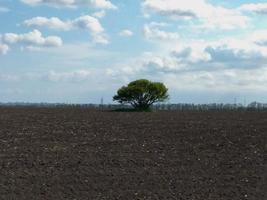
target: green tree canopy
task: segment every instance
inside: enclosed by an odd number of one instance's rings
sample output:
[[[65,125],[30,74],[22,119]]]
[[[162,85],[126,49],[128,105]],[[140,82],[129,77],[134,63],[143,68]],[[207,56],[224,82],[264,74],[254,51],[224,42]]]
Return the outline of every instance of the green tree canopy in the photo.
[[[113,98],[113,100],[123,104],[129,104],[133,106],[134,108],[139,109],[148,109],[153,103],[162,102],[163,102],[168,99],[169,95],[168,94],[168,90],[164,84],[159,82],[152,82],[148,80],[144,79],[142,79],[131,82],[126,86],[121,87],[117,92],[117,93]]]

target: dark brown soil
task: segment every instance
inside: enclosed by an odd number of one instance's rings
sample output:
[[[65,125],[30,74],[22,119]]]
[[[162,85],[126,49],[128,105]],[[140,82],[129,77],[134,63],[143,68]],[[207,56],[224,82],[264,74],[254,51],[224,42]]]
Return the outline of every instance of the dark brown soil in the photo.
[[[120,199],[124,200],[148,199],[209,200],[266,200],[266,155],[267,113],[263,112],[159,112],[149,113],[103,112],[86,109],[70,108],[0,108],[0,200],[56,200],[67,199],[75,200]]]

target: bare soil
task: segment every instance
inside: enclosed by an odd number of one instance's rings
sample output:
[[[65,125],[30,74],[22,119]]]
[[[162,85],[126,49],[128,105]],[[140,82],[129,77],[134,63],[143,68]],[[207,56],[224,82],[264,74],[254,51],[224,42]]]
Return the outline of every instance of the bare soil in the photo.
[[[118,199],[126,200],[145,199],[212,200],[266,200],[266,158],[267,112],[229,112],[225,111],[217,112],[213,111],[205,112],[180,112],[176,111],[144,113],[113,112],[74,108],[0,108],[0,200],[59,200],[63,199],[80,200],[93,199],[109,200]]]

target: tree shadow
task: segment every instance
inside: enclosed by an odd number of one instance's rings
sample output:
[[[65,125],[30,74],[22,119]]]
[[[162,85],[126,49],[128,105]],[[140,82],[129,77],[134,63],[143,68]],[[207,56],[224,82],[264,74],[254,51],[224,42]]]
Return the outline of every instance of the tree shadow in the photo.
[[[114,109],[110,111],[113,112],[153,112],[153,109],[149,108],[145,109],[131,108],[120,108],[118,109]]]

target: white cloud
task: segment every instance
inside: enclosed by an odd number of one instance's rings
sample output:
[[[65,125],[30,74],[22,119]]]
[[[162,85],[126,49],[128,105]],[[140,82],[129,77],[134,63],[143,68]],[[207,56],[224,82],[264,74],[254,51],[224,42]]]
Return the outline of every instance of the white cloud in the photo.
[[[113,77],[114,80],[133,80],[142,77],[163,81],[172,91],[179,90],[190,91],[188,90],[197,91],[205,91],[214,92],[218,91],[223,92],[235,92],[243,90],[262,91],[267,91],[267,67],[253,68],[244,68],[236,66],[232,68],[228,68],[222,67],[218,68],[209,66],[208,68],[202,67],[209,63],[197,63],[193,66],[183,65],[169,58],[156,56],[152,56],[146,60],[141,59],[137,68],[138,62],[130,64],[126,66],[111,69],[107,69],[106,75]]]
[[[16,43],[24,44],[28,46],[50,47],[58,47],[62,45],[63,43],[61,38],[56,36],[53,36],[43,37],[41,32],[37,30],[33,30],[33,31],[28,33],[22,34],[11,33],[7,33],[2,36],[2,40],[7,43],[10,44],[18,44]]]
[[[201,91],[205,91],[213,92],[220,91],[220,93],[231,92],[239,92],[243,90],[260,91],[266,91],[267,83],[267,68],[262,68],[260,69],[247,69],[243,70],[237,69],[221,69],[214,71],[186,71],[174,74],[175,73],[164,74],[161,78],[171,89],[175,90],[196,91],[200,90]]]
[[[117,68],[109,69],[106,72],[107,76],[112,76],[116,80],[133,80],[142,77],[163,81],[172,90],[199,91],[207,90],[205,91],[214,92],[218,91],[223,92],[236,92],[242,90],[263,91],[267,91],[267,59],[266,57],[264,63],[259,63],[255,62],[255,58],[251,56],[247,58],[240,54],[230,57],[226,60],[214,57],[214,55],[210,56],[210,60],[206,61],[201,61],[194,63],[187,62],[186,60],[178,60],[174,57],[152,55],[140,58],[136,61],[127,65],[117,66]],[[251,64],[247,66],[243,66],[245,59],[247,63]],[[218,55],[222,52],[214,47],[215,51],[217,51]]]
[[[130,77],[128,78],[133,79],[133,77],[147,77],[148,75],[155,76],[155,74],[162,73],[177,72],[185,69],[187,66],[182,63],[179,63],[177,60],[170,56],[165,56],[158,54],[150,52],[146,52],[148,53],[145,53],[141,56],[133,59],[132,61],[128,61],[127,63],[121,63],[117,65],[114,67],[106,69],[106,74],[109,76],[115,77],[118,79],[123,79],[126,77]]]
[[[91,34],[93,38],[94,43],[107,44],[109,43],[107,35],[104,33],[104,29],[98,20],[98,19],[95,18],[88,15],[84,15],[86,16],[82,16],[72,21],[72,23],[74,27],[78,27],[82,29],[87,29],[91,31]]]
[[[44,27],[54,29],[69,31],[69,30],[77,28],[80,29],[84,29],[90,31],[91,34],[95,43],[98,43],[105,44],[109,43],[108,39],[104,31],[104,29],[97,18],[87,15],[85,15],[72,20],[70,20],[64,21],[58,18],[54,17],[50,18],[42,17],[35,17],[31,19],[25,20],[23,23],[24,25],[32,27]]]
[[[9,46],[5,44],[1,44],[0,42],[0,54],[6,54],[9,50]]]
[[[92,16],[100,19],[106,16],[106,11],[104,10],[100,10],[102,11],[94,12],[92,15]]]
[[[255,31],[252,35],[252,39],[256,44],[262,46],[266,46],[267,48],[267,30],[259,30]]]
[[[4,55],[8,53],[7,52],[9,51],[9,46],[5,44],[3,44],[3,37],[0,33],[0,55]]]
[[[258,3],[254,4],[245,4],[240,7],[240,10],[243,11],[248,11],[253,12],[259,14],[267,14],[267,3]]]
[[[24,3],[32,6],[41,5],[47,5],[57,7],[72,7],[83,6],[87,6],[96,8],[107,9],[116,9],[117,7],[110,2],[112,1],[104,0],[20,0]]]
[[[244,28],[248,27],[250,20],[251,19],[246,16],[242,15],[236,10],[227,9],[222,7],[215,7],[217,8],[209,7],[212,8],[210,12],[206,14],[202,17],[204,21],[203,27],[206,28],[212,28],[216,29],[216,28],[228,30],[231,29],[240,28]]]
[[[177,71],[181,70],[185,68],[185,65],[181,63],[177,62],[177,60],[173,59],[172,58],[167,56],[166,56],[165,56],[153,55],[143,58],[141,65],[142,66],[140,69],[141,71],[146,72],[155,73],[155,71],[164,72]]]
[[[142,5],[146,12],[147,10],[147,12],[151,11],[155,13],[157,13],[161,15],[168,16],[175,18],[189,19],[194,18],[196,17],[195,8],[197,5],[191,3],[197,3],[195,2],[191,2],[191,0],[187,1],[173,0],[144,0],[143,4]],[[202,0],[198,1],[201,2],[202,2]]]
[[[205,46],[203,46],[200,44],[194,43],[196,44],[192,44],[189,46],[181,46],[175,47],[175,49],[171,51],[171,55],[176,58],[179,62],[184,63],[191,63],[206,62],[210,61],[211,57],[209,53],[205,51]]]
[[[180,39],[164,46],[160,42],[158,45],[163,48],[158,53],[157,51],[146,53],[139,57],[135,58],[130,62],[117,65],[113,68],[107,69],[106,73],[118,80],[124,80],[126,76],[131,80],[140,77],[152,78],[156,77],[171,84],[180,86],[179,90],[183,88],[200,89],[209,89],[212,87],[218,89],[222,89],[226,91],[231,87],[236,90],[239,88],[263,88],[263,84],[266,88],[267,80],[265,76],[267,72],[267,46],[262,45],[258,45],[255,41],[265,35],[264,32],[255,31],[242,38],[231,37],[217,40],[184,40]],[[167,78],[173,78],[170,82]],[[264,75],[260,74],[262,70]]]
[[[74,82],[88,80],[91,76],[91,72],[88,70],[75,70],[77,71],[65,72],[60,72],[50,71],[50,72],[46,74],[44,78],[50,81],[56,82],[59,81],[76,81]]]
[[[77,0],[78,5],[79,3],[85,5],[87,5],[89,2],[89,5],[91,5],[97,8],[108,9],[117,9],[117,7],[110,2],[112,1],[104,0],[88,0],[90,1],[86,0]]]
[[[165,31],[159,28],[163,26],[163,24],[159,23],[152,22],[152,23],[144,25],[144,30],[143,28],[144,35],[147,39],[152,40],[156,39],[157,40],[175,40],[179,38],[179,34],[175,32],[171,32]]]
[[[86,70],[82,69],[81,70],[65,71],[55,72],[57,71],[52,70],[47,72],[39,73],[33,72],[35,73],[23,73],[18,75],[10,74],[1,74],[0,72],[0,81],[8,81],[12,82],[21,80],[25,81],[26,80],[42,80],[54,82],[63,82],[61,81],[70,82],[79,82],[89,80],[92,78],[92,73],[90,70]]]
[[[143,0],[142,6],[145,13],[155,13],[160,15],[167,16],[175,20],[179,19],[190,20],[194,20],[194,22],[200,23],[203,28],[217,28],[224,29],[243,28],[247,27],[249,21],[248,17],[241,14],[238,9],[229,9],[222,7],[218,6],[214,6],[211,4],[204,0],[186,0],[188,1],[180,0]]]
[[[200,69],[205,68],[209,71],[210,70],[214,70],[218,68],[230,68],[248,69],[259,68],[263,67],[267,65],[267,47],[257,45],[251,37],[251,34],[246,37],[242,38],[226,38],[218,40],[206,41],[196,40],[180,41],[172,48],[171,55],[181,63],[185,64],[190,70],[191,66],[195,71],[196,67]]]
[[[120,36],[125,37],[129,37],[133,36],[133,32],[127,29],[123,30],[119,33]]]
[[[258,44],[256,43],[260,41],[258,36],[257,38],[259,31],[254,31],[256,32],[251,33],[246,37],[238,39],[236,38],[227,38],[215,41],[208,44],[207,43],[207,47],[212,47],[212,49],[216,49],[216,54],[213,56],[217,55],[216,57],[226,61],[227,62],[231,62],[233,59],[238,61],[243,60],[249,62],[246,64],[252,64],[248,61],[254,62],[254,65],[260,64],[261,59],[267,59],[267,46],[262,46]]]
[[[95,33],[100,33],[104,31],[104,30],[102,26],[98,20],[98,19],[95,18],[88,15],[84,15],[86,16],[82,16],[72,21],[72,25],[75,27],[78,27],[82,29],[88,29]]]
[[[266,64],[267,58],[259,50],[257,51],[251,50],[247,50],[240,48],[230,48],[232,47],[225,45],[221,45],[223,46],[208,46],[206,49],[206,53],[207,51],[210,55],[211,57],[211,61],[215,67],[216,63],[220,63],[222,67],[239,68],[254,68],[263,67],[261,66],[263,63],[264,59]]]
[[[6,7],[1,7],[0,5],[0,13],[5,13],[10,11],[10,9]]]
[[[45,17],[35,17],[24,21],[23,24],[30,27],[30,26],[39,27],[45,27],[53,29],[68,30],[72,28],[72,25],[70,21],[67,21],[65,22],[56,17],[47,18]]]

